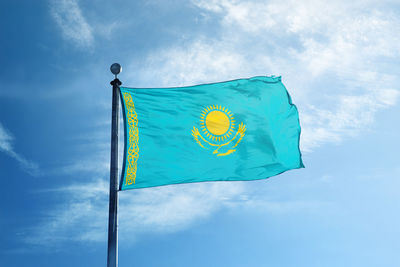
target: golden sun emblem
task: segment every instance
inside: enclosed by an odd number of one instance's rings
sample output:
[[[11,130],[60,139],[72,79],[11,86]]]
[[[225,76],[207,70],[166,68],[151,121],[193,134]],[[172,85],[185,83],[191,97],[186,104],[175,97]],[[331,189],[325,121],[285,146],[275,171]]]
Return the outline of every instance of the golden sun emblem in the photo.
[[[238,126],[231,111],[226,108],[219,105],[213,105],[205,108],[200,115],[200,127],[202,134],[200,132],[195,126],[192,130],[192,135],[197,143],[203,148],[208,149],[213,149],[213,154],[217,154],[217,156],[226,156],[236,151],[236,147],[241,141],[245,134],[246,128],[242,121]]]

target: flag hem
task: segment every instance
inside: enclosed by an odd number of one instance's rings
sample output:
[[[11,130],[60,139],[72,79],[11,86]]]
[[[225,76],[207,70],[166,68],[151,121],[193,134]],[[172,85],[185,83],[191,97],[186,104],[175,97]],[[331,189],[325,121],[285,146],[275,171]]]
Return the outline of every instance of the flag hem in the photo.
[[[289,168],[266,177],[250,179],[248,180],[245,179],[241,180],[227,180],[229,179],[207,180],[188,182],[181,182],[164,184],[151,186],[138,187],[134,188],[130,187],[123,189],[119,190],[122,191],[131,190],[149,188],[172,185],[189,184],[199,183],[210,182],[242,182],[246,181],[247,182],[251,181],[264,180],[277,176],[286,172],[289,171],[297,169],[305,168],[301,162],[300,166],[293,168]]]

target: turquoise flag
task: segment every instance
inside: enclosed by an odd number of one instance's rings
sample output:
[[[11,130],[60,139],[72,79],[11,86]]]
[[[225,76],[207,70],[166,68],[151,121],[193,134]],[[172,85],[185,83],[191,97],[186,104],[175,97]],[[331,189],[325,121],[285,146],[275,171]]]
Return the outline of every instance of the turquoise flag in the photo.
[[[120,88],[125,126],[125,142],[124,161],[120,186],[121,190],[150,187],[173,184],[209,181],[224,181],[264,179],[291,169],[303,168],[299,145],[300,129],[298,112],[283,84],[280,77],[254,77],[249,79],[241,79],[224,82],[184,87],[160,88]]]

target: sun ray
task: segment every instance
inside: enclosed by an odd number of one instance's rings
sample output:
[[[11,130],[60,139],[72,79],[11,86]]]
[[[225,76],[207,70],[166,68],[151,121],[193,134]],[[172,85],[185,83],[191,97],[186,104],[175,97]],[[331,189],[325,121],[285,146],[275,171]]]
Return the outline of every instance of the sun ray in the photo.
[[[209,139],[210,141],[219,142],[227,140],[231,137],[235,130],[236,121],[233,114],[229,109],[224,106],[217,104],[207,106],[203,109],[200,115],[199,124],[201,130],[205,137]]]

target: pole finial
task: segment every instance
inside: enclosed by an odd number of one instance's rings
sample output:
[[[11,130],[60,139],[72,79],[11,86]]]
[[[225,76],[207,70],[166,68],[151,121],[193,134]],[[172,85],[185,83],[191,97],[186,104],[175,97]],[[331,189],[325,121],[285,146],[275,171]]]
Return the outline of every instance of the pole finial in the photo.
[[[115,63],[110,66],[110,70],[115,76],[116,79],[117,77],[117,76],[122,70],[122,68],[120,64],[119,63]]]

